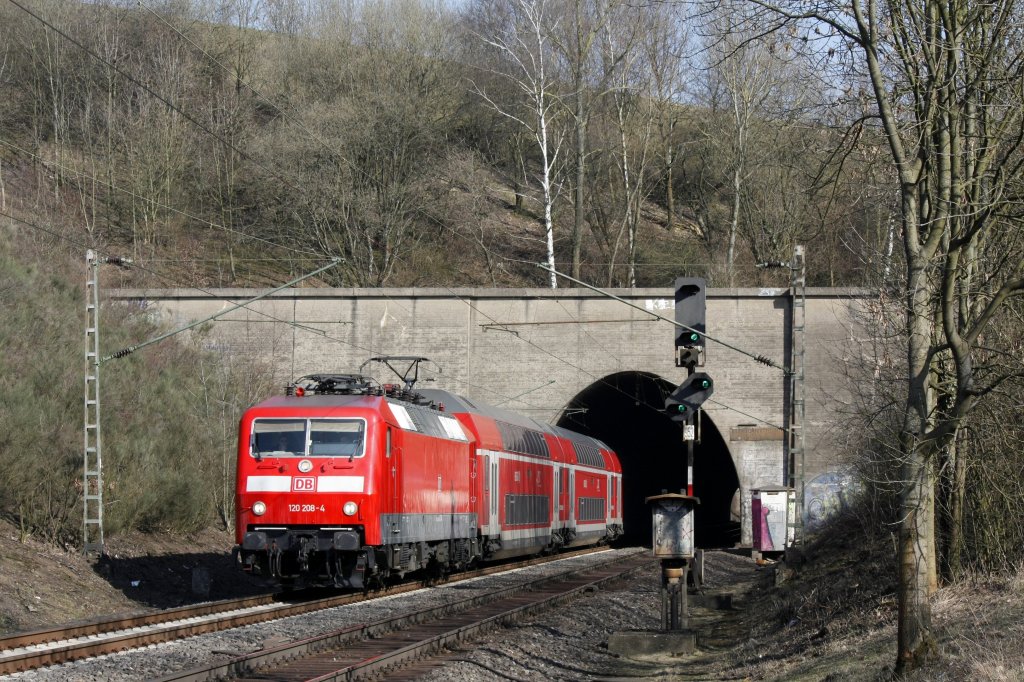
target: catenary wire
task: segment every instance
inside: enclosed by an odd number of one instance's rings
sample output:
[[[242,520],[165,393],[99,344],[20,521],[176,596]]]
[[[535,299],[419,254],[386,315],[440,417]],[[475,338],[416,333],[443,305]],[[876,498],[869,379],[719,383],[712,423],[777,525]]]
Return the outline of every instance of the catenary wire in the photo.
[[[299,330],[315,333],[322,338],[373,354],[374,350],[346,340],[335,337],[314,328],[307,327],[262,311],[246,307],[251,311],[275,322],[279,322]],[[84,249],[93,248],[98,254],[110,257],[101,250],[90,246],[81,241],[0,210],[1,215],[18,222],[30,228],[50,235],[56,238]],[[532,341],[517,335],[513,335],[544,353],[635,401],[638,397],[558,356]],[[512,397],[506,396],[490,388],[454,377],[450,377],[453,381],[491,393],[508,401],[517,400],[518,396]],[[495,320],[448,287],[450,294],[484,317],[495,323]],[[710,402],[766,424],[776,426],[762,419],[748,414],[721,402],[709,399]],[[165,282],[174,282],[162,274],[134,262],[131,267],[144,271]],[[216,300],[231,300],[201,287],[188,287],[207,295]],[[552,408],[537,407],[519,399],[518,401],[533,410],[548,411]],[[645,407],[659,414],[663,413],[643,401]],[[565,410],[568,406],[562,406],[561,410]]]
[[[120,68],[115,64],[87,47],[82,43],[55,26],[50,22],[21,3],[17,0],[7,0],[12,4],[37,20],[62,37],[78,47],[88,55],[99,61],[140,87],[185,119],[199,128],[261,169],[280,180],[289,187],[304,195],[303,190],[297,186],[280,173],[267,167],[211,129],[193,116],[184,111],[170,100],[154,90],[134,76]]]
[[[300,330],[315,333],[321,338],[343,344],[352,348],[374,354],[374,350],[350,341],[332,336],[314,328],[307,327],[256,309],[250,309],[255,313],[267,318],[272,321],[281,323]],[[81,241],[13,215],[0,209],[0,215],[78,247],[85,249],[92,248],[97,254],[110,257],[110,255]],[[486,391],[506,400],[514,399],[493,389],[454,377],[447,377],[452,380],[474,388]],[[160,273],[149,269],[134,261],[130,267],[144,271],[164,281],[174,283],[171,279]],[[205,294],[216,300],[233,300],[219,296],[214,292],[198,287],[187,287]],[[550,408],[542,408],[520,401],[536,410],[546,410]]]
[[[621,394],[659,415],[664,416],[664,411],[658,409],[645,402],[640,402],[638,396],[623,390],[616,385],[564,359],[529,339],[517,334],[512,335],[545,354],[587,376]],[[454,297],[461,301],[482,316],[496,323],[496,321],[450,288],[445,287]],[[722,403],[718,404],[729,409],[734,409]],[[568,404],[559,409],[564,410],[568,409]]]
[[[252,162],[258,167],[277,177],[290,187],[301,193],[301,189],[297,187],[286,178],[281,175],[277,172],[267,168],[254,159],[249,155],[236,147],[198,120],[177,106],[167,98],[152,89],[130,74],[122,70],[108,60],[97,54],[42,17],[20,3],[16,0],[8,0],[12,4],[42,23],[56,33],[75,45],[94,58],[103,63],[140,87],[162,102],[171,109],[226,146],[230,148],[244,158]],[[616,386],[599,378],[583,369],[560,357],[529,340],[516,335],[519,338],[545,353],[557,360],[595,379],[632,399],[636,400],[638,396],[632,396]],[[220,62],[210,56],[206,51],[201,48],[161,17],[161,20],[175,31],[185,40],[202,51],[215,63],[222,68],[228,70]],[[711,339],[746,355],[749,355],[760,362],[764,364],[785,370],[767,359],[760,356],[754,356],[741,350],[734,348],[723,342],[713,339]],[[281,320],[265,313],[258,313],[265,316],[290,325],[296,326],[288,320]],[[33,227],[38,227],[6,213],[0,213],[0,215],[5,215],[10,218],[29,225]],[[306,128],[302,126],[305,131],[309,134],[328,150],[329,148]],[[210,292],[198,287],[191,287],[215,298],[221,298]],[[163,276],[151,270],[140,267],[139,268],[163,279]],[[246,83],[245,84],[249,89],[262,99],[266,99],[253,88]],[[155,14],[150,8],[139,2],[140,6]],[[351,167],[351,163],[338,153],[338,157],[345,161]],[[328,338],[345,343],[349,343],[335,338],[324,335]],[[456,295],[456,297],[463,301],[472,307],[473,306]],[[271,103],[269,103],[283,113],[284,114],[282,110]],[[654,410],[650,406],[644,403],[647,408]],[[490,319],[485,313],[479,313]],[[332,149],[331,152],[337,154]],[[50,232],[52,235],[57,233]]]
[[[542,263],[536,263],[537,267],[569,280],[626,305],[640,310],[645,313],[674,325],[696,333],[705,338],[750,358],[761,364],[778,369],[788,376],[792,374],[790,370],[776,363],[765,356],[746,351],[728,342],[710,336],[691,327],[667,318],[649,310],[645,310],[623,299],[587,283],[553,269]]]
[[[312,251],[296,249],[255,235],[251,235],[225,226],[162,203],[150,198],[142,196],[128,189],[119,186],[84,172],[44,158],[34,153],[8,141],[0,139],[0,144],[37,160],[45,166],[49,166],[78,175],[90,181],[99,183],[109,188],[198,222],[203,223],[213,228],[231,233],[281,249],[299,254],[309,254],[308,260],[324,260],[314,256]],[[183,259],[178,262],[200,262],[194,259]]]

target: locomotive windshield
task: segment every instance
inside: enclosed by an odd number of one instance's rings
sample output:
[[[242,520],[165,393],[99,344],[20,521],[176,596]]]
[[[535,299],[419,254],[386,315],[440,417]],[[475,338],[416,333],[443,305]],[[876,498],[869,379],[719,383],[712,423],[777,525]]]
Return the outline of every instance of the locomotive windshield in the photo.
[[[364,446],[365,421],[358,419],[261,419],[253,421],[251,445],[251,455],[258,457],[266,456],[281,457],[362,457]]]

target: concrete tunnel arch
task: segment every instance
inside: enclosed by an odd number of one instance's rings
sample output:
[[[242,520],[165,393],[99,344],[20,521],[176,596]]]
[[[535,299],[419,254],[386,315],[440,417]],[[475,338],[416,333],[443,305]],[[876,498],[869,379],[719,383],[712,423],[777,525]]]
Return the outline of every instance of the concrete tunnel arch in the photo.
[[[644,372],[627,371],[610,375],[591,384],[572,399],[558,420],[558,425],[599,439],[607,444],[619,455],[623,472],[623,519],[627,541],[650,545],[651,531],[650,510],[644,498],[664,492],[678,492],[686,489],[686,445],[682,438],[682,425],[671,420],[664,411],[664,398],[676,385],[656,375]],[[701,441],[695,445],[694,466],[694,495],[701,499],[695,514],[695,540],[698,548],[734,547],[740,540],[740,524],[733,506],[739,483],[736,467],[723,437],[709,416],[701,411],[700,432]]]

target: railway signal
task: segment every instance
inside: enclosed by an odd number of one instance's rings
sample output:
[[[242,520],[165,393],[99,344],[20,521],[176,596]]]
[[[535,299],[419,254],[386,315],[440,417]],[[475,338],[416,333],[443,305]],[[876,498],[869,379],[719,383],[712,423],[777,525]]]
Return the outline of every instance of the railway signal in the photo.
[[[706,309],[706,280],[702,278],[680,277],[675,281],[675,320],[678,325],[675,332],[676,366],[690,369],[703,364],[702,357],[705,343],[704,338],[706,327],[705,319]]]
[[[687,421],[706,400],[712,395],[714,387],[713,381],[710,376],[702,372],[694,372],[665,399],[665,410],[673,421]]]

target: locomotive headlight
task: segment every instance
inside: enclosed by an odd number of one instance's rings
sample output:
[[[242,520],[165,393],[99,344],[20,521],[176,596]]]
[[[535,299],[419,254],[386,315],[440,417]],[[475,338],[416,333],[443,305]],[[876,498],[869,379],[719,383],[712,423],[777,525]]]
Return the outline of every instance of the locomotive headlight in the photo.
[[[261,501],[255,501],[252,506],[252,513],[256,516],[261,516],[266,513],[267,508],[265,503]]]
[[[299,462],[298,467],[299,471],[303,473],[307,473],[312,470],[313,466],[312,462],[305,459]]]
[[[355,502],[351,501],[346,501],[343,506],[343,511],[345,515],[350,516],[354,516],[358,510],[358,506]]]

